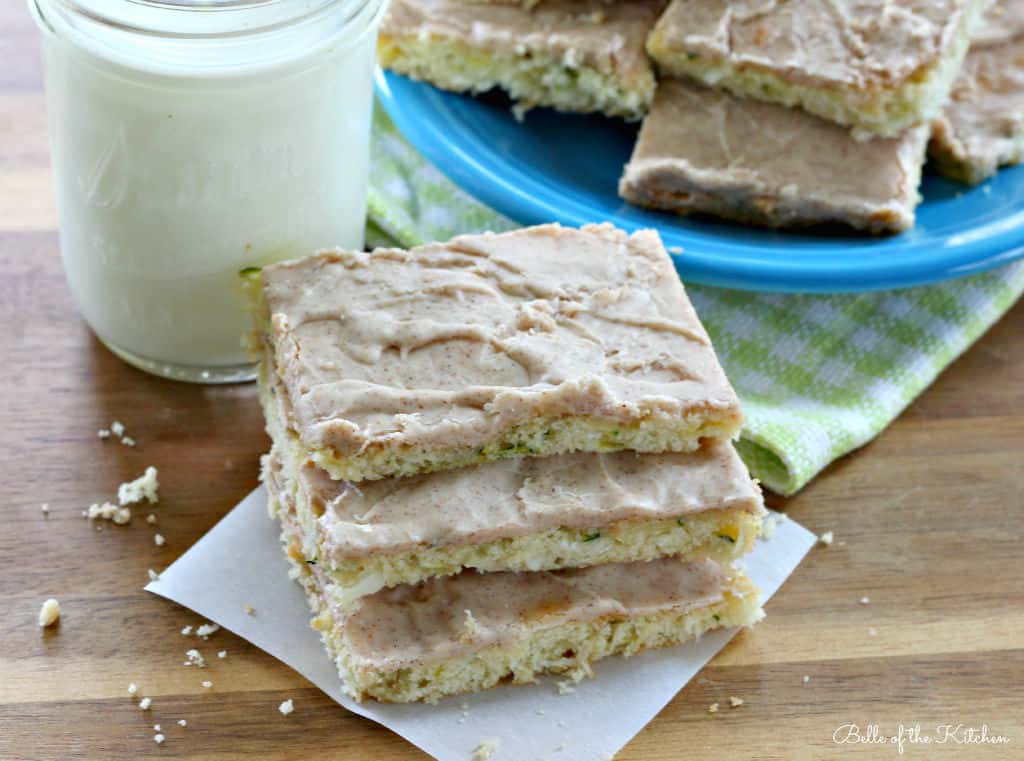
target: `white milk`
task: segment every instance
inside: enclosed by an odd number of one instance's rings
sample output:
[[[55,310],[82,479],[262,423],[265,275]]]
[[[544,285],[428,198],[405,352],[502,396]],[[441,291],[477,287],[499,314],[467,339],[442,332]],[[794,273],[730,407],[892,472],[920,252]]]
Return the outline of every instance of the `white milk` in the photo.
[[[252,377],[252,367],[241,340],[253,327],[240,287],[240,270],[306,254],[324,246],[362,247],[366,204],[373,67],[381,1],[285,0],[216,15],[193,8],[159,9],[120,0],[96,5],[115,12],[114,24],[93,22],[79,9],[68,10],[59,0],[40,0],[34,10],[43,33],[50,130],[63,261],[70,287],[82,313],[99,338],[122,358],[153,373],[190,380],[219,381]],[[162,35],[168,30],[187,33],[184,39]],[[312,14],[295,21],[296,12]]]

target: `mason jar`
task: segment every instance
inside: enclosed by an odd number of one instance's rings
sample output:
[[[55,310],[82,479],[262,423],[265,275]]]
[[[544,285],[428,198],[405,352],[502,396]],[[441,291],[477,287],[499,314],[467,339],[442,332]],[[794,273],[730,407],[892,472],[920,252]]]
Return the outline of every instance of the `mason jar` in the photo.
[[[327,246],[362,248],[367,194],[373,72],[377,31],[385,0],[30,0],[30,8],[42,33],[50,135],[62,259],[70,289],[85,320],[109,350],[136,367],[166,377],[199,382],[228,382],[253,378],[254,368],[242,338],[253,329],[241,276],[271,262],[297,257]]]

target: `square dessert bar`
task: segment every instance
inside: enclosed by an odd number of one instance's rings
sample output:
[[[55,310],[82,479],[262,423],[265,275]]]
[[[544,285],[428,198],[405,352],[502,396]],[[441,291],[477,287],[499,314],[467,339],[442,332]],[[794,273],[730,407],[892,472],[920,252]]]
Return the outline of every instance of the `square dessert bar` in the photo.
[[[590,663],[610,655],[631,655],[648,648],[668,646],[696,638],[714,628],[754,625],[763,615],[757,590],[743,573],[710,560],[684,562],[675,558],[538,573],[464,571],[456,576],[436,577],[419,584],[384,589],[366,597],[354,613],[338,606],[332,588],[336,584],[319,564],[304,563],[297,548],[300,532],[293,512],[278,508],[294,576],[302,583],[315,616],[313,623],[339,670],[345,692],[357,700],[371,698],[384,702],[435,701],[445,696],[485,689],[506,681],[531,683],[542,673],[563,673],[576,680],[592,675]]]
[[[644,560],[671,555],[688,559],[709,558],[726,563],[751,551],[764,511],[760,493],[730,443],[717,443],[695,453],[640,454],[624,452],[602,454],[574,453],[546,457],[506,459],[458,470],[351,484],[330,479],[325,472],[304,460],[303,453],[276,447],[265,461],[263,478],[278,504],[295,515],[295,560],[316,566],[332,586],[333,603],[344,609],[354,609],[376,590],[455,574],[468,568],[484,571],[535,571]]]
[[[857,141],[846,128],[801,111],[770,103],[736,97],[727,92],[705,88],[680,80],[664,79],[659,84],[655,102],[643,124],[636,147],[620,181],[619,194],[630,203],[685,214],[704,212],[744,222],[774,227],[832,223],[841,223],[876,233],[895,232],[912,228],[929,129],[922,124],[897,137]]]
[[[1024,2],[1017,0],[997,4],[986,19],[987,23],[975,39],[953,91],[950,102],[941,116],[934,121],[929,151],[942,174],[966,183],[978,183],[995,174],[999,167],[1024,161]]]
[[[663,74],[691,77],[707,85],[724,88],[737,95],[799,107],[828,120],[891,138],[938,115],[945,103],[969,45],[971,33],[987,3],[982,0],[830,0],[784,0],[776,3],[763,0],[673,0],[649,38],[648,49]]]
[[[336,479],[359,481],[448,469],[507,457],[540,456],[573,451],[692,451],[709,439],[726,440],[737,435],[742,419],[739,403],[655,231],[628,234],[605,224],[577,229],[546,225],[500,234],[469,235],[408,250],[380,249],[370,252],[329,251],[262,270],[268,392],[278,396],[283,427],[310,460]]]
[[[508,4],[466,2],[462,0],[392,0],[382,23],[378,49],[381,66],[451,91],[480,93],[500,86],[517,102],[517,113],[534,106],[549,106],[569,112],[597,112],[634,119],[642,118],[652,100],[655,86],[654,70],[645,52],[645,41],[665,4],[665,0],[633,0],[627,3],[609,3],[604,0],[545,0],[532,9]]]

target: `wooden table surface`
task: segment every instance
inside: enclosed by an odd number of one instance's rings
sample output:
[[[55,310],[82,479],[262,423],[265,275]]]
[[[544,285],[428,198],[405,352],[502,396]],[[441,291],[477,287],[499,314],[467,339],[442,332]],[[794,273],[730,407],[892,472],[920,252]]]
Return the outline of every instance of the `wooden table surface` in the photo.
[[[424,754],[383,728],[346,712],[289,669],[226,631],[216,633],[202,649],[229,651],[203,672],[182,667],[183,652],[195,643],[178,632],[199,619],[187,610],[142,591],[148,568],[165,569],[256,484],[258,455],[268,447],[253,385],[202,388],[152,378],[124,365],[98,344],[77,314],[61,272],[47,147],[42,80],[34,29],[20,2],[0,7],[0,401],[0,748],[0,760],[53,759],[418,759]],[[768,500],[817,533],[834,531],[834,546],[816,548],[768,606],[767,621],[733,641],[617,758],[624,760],[898,758],[893,745],[833,743],[838,726],[877,724],[883,736],[917,724],[933,743],[906,745],[906,758],[1024,759],[1024,564],[1020,547],[1024,500],[1019,482],[1024,465],[1024,303],[1020,303],[873,444],[836,464],[796,498]],[[117,486],[152,464],[160,469],[159,524],[154,528],[137,515],[130,526],[96,529],[80,515],[85,506],[114,496]],[[939,743],[939,724],[981,728],[1010,739],[1008,745]],[[41,631],[35,621],[43,598],[58,597],[63,611],[59,628]],[[98,440],[95,432],[117,418],[139,442],[135,448]],[[141,712],[125,691],[132,680],[154,701],[151,711]],[[286,697],[295,699],[295,714],[283,718],[276,708]],[[154,744],[152,724],[160,722],[167,740]],[[733,694],[746,702],[737,709],[723,707]],[[168,541],[161,549],[152,540],[157,529]],[[724,704],[716,715],[705,712],[712,701]]]

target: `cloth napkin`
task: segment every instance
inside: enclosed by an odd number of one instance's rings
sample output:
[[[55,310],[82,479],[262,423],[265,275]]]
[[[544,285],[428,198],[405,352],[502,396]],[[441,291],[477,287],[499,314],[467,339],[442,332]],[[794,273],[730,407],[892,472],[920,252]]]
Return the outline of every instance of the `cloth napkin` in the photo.
[[[790,496],[833,461],[878,435],[938,374],[987,330],[1024,293],[1024,260],[993,271],[932,286],[859,294],[814,295],[759,293],[692,285],[686,289],[711,337],[724,368],[743,402],[746,421],[738,448],[753,475],[774,492]],[[411,246],[469,232],[510,230],[518,225],[465,194],[412,148],[378,106],[374,119],[374,136],[367,233],[368,244]]]

